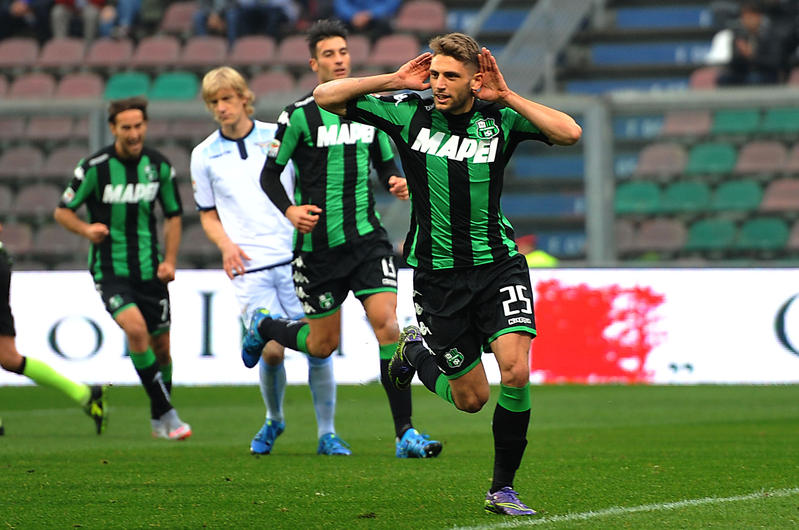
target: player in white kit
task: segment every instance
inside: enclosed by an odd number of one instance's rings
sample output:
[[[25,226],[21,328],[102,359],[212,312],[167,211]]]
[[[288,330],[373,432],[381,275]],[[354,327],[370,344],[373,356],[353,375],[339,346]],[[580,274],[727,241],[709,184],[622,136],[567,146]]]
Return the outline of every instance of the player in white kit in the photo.
[[[195,200],[205,234],[221,251],[225,271],[232,281],[244,323],[249,322],[255,308],[267,308],[271,314],[294,319],[304,318],[304,311],[294,291],[291,271],[293,226],[261,191],[260,173],[273,142],[277,125],[252,119],[254,97],[241,74],[229,67],[219,67],[207,73],[202,81],[202,95],[207,107],[221,127],[194,148],[191,155],[191,173]],[[264,425],[252,440],[250,449],[252,454],[269,454],[276,439],[285,428],[282,406],[286,382],[283,347],[271,340],[265,347],[259,363],[260,385],[267,411]],[[307,357],[309,365],[309,382],[314,404],[320,441],[320,454],[350,455],[348,445],[336,435],[334,424],[336,390],[332,360]],[[288,165],[280,178],[289,195],[293,195],[293,167]]]

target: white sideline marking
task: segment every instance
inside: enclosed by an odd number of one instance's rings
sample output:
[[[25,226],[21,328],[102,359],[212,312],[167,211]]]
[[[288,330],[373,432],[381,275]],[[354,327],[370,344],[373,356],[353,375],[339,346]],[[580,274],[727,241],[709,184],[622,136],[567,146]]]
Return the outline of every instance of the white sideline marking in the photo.
[[[774,497],[786,497],[799,494],[799,487],[785,489],[763,490],[757,492],[728,497],[708,497],[697,499],[689,499],[665,503],[656,503],[630,507],[612,507],[601,510],[559,515],[548,516],[540,518],[514,518],[509,521],[501,523],[468,527],[454,527],[460,530],[484,530],[502,528],[516,528],[527,527],[551,523],[588,520],[594,518],[634,513],[662,511],[690,507],[730,502],[734,502]]]

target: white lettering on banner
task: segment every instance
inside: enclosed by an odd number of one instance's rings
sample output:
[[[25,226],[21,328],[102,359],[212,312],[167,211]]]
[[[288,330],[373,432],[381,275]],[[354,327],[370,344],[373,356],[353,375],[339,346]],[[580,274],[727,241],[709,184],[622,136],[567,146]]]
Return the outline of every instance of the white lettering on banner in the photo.
[[[102,202],[107,203],[136,203],[142,200],[149,201],[154,200],[158,192],[160,184],[157,182],[150,182],[148,183],[124,184],[113,185],[109,184],[106,185],[103,193]]]
[[[654,383],[799,383],[799,356],[792,351],[799,345],[799,303],[788,303],[798,293],[791,269],[777,269],[764,276],[761,270],[659,269],[557,269],[536,272],[532,302],[543,312],[548,300],[537,297],[542,287],[557,282],[567,296],[570,288],[592,292],[649,290],[663,297],[653,314],[653,332],[661,338],[645,358],[628,357],[619,359],[620,370],[644,370]],[[13,272],[10,303],[15,317],[18,350],[34,354],[67,377],[92,383],[139,384],[135,370],[125,354],[125,336],[104,308],[87,271],[44,272]],[[222,271],[181,271],[169,286],[172,315],[171,335],[175,385],[257,384],[257,372],[246,369],[240,361],[241,313],[230,281]],[[350,296],[342,306],[341,355],[333,355],[338,383],[353,384],[379,380],[379,368],[370,361],[379,347],[358,300]],[[399,269],[397,315],[400,327],[417,322],[412,297],[412,270]],[[597,337],[599,345],[612,339],[623,349],[604,352],[618,357],[625,347],[637,344],[639,336],[628,331],[630,322],[618,319]],[[286,351],[287,379],[292,384],[307,384],[307,362],[304,354]],[[634,301],[627,294],[614,298],[611,314],[627,315]],[[29,379],[0,370],[0,385],[30,384]],[[500,382],[497,364],[489,355],[483,362],[491,384]],[[744,306],[729,303],[729,285],[736,285],[738,295],[748,300]],[[584,305],[571,304],[578,313],[561,317],[582,326]],[[729,322],[747,322],[747,334],[729,333]],[[543,328],[533,344],[555,333]],[[40,301],[46,296],[49,310],[43,316]],[[544,380],[537,371],[530,374],[533,382]],[[425,338],[429,338],[431,330],[423,328]]]
[[[427,128],[421,128],[411,146],[413,150],[443,158],[459,161],[470,159],[472,163],[486,163],[495,162],[498,138],[494,137],[489,140],[478,140],[452,135],[441,145],[444,138],[444,132],[438,131],[431,136],[431,130]]]

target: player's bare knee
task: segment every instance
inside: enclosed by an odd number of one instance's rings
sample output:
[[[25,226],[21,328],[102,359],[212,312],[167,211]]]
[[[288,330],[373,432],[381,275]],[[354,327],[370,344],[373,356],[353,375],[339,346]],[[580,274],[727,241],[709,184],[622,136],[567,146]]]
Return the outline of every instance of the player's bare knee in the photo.
[[[327,358],[338,348],[339,342],[338,337],[324,337],[322,338],[308,341],[308,348],[312,356],[322,358]]]

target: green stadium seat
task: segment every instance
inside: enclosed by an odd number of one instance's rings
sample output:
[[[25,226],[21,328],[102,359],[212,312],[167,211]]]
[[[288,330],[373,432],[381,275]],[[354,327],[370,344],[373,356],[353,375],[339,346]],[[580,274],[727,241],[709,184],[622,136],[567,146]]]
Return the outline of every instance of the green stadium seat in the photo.
[[[711,200],[710,209],[716,211],[751,211],[757,209],[761,202],[763,197],[763,192],[759,184],[753,180],[726,181],[720,185],[714,193]]]
[[[735,225],[732,221],[725,219],[703,219],[692,224],[689,228],[685,249],[701,251],[704,250],[726,250],[731,249],[735,239],[736,233],[736,229]]]
[[[715,113],[711,129],[711,133],[716,134],[740,134],[747,135],[756,132],[760,125],[760,113],[759,109],[737,109],[733,110],[720,110]]]
[[[711,195],[709,187],[706,183],[698,181],[685,181],[674,183],[667,187],[664,192],[661,199],[661,211],[666,212],[694,212],[708,209]]]
[[[799,133],[799,108],[793,107],[787,108],[773,108],[767,110],[760,128],[761,132],[782,134]]]
[[[660,208],[660,197],[661,193],[658,185],[652,182],[644,181],[633,181],[621,185],[617,187],[615,197],[615,212],[618,214],[650,214],[658,212]]]
[[[109,79],[106,85],[104,93],[104,98],[108,100],[117,99],[135,96],[148,95],[150,84],[150,79],[147,74],[140,72],[122,72],[112,75]]]
[[[151,100],[191,100],[195,99],[199,91],[199,81],[196,75],[190,72],[180,71],[164,72],[157,76],[153,83],[149,96]]]
[[[789,238],[789,229],[785,221],[781,219],[772,217],[762,217],[749,220],[741,227],[736,244],[736,247],[743,250],[777,250],[785,248]]]
[[[737,153],[735,148],[732,144],[724,142],[711,142],[695,145],[689,153],[689,157],[685,172],[693,175],[700,174],[722,174],[731,172],[736,165]]]

